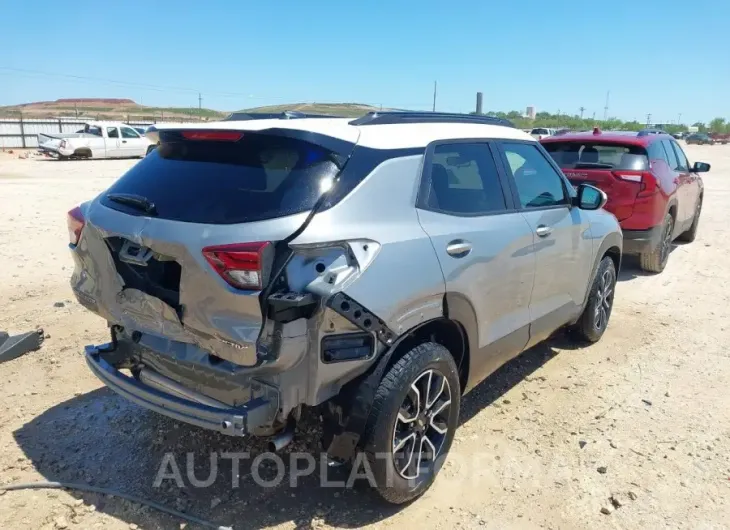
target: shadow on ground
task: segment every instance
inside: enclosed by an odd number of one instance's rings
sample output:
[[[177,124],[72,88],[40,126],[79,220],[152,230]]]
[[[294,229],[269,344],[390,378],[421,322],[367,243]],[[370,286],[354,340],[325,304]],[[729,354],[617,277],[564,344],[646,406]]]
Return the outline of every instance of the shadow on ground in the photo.
[[[140,408],[106,389],[100,389],[54,406],[13,433],[18,444],[39,472],[49,481],[81,482],[111,489],[155,501],[211,521],[236,528],[258,528],[289,522],[302,529],[317,526],[315,520],[342,527],[358,527],[385,519],[401,509],[383,503],[375,494],[361,487],[347,488],[341,486],[351,477],[349,468],[328,469],[319,455],[319,427],[314,413],[307,414],[300,423],[295,441],[280,454],[285,465],[280,471],[270,458],[253,467],[252,460],[266,451],[264,441],[232,438],[173,421]],[[501,368],[465,397],[462,406],[461,422],[466,422],[557,354],[556,348],[575,348],[562,334],[549,341],[529,350]],[[181,520],[119,499],[71,491],[76,496],[96,506],[98,510],[147,529],[179,529]],[[308,476],[298,477],[293,486],[292,459],[295,453],[303,453],[295,468],[304,469],[306,455],[314,455],[316,470]],[[263,480],[274,480],[279,472],[283,478],[277,487],[259,486],[250,473],[255,469]],[[224,453],[251,453],[238,466]],[[195,487],[195,481],[205,481],[214,470],[214,479],[209,486]],[[321,484],[322,469],[330,482],[341,481],[336,487]],[[156,488],[155,481],[162,470],[168,478]],[[175,478],[175,465],[182,481],[179,488]]]
[[[640,263],[640,259],[638,255],[626,255],[622,257],[621,269],[618,275],[618,281],[629,281],[639,277],[652,276],[656,275],[656,273],[647,272],[641,269]],[[672,254],[678,246],[682,246],[683,244],[675,241],[672,245],[670,251],[670,259]]]

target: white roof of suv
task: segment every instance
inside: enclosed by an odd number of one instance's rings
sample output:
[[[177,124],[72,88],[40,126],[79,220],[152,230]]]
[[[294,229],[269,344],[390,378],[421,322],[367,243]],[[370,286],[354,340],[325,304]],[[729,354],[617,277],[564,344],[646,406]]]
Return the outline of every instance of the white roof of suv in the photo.
[[[534,138],[521,130],[507,126],[482,123],[440,122],[422,123],[352,124],[352,118],[312,118],[280,119],[274,118],[237,121],[226,121],[199,123],[173,124],[158,124],[153,127],[158,130],[178,130],[182,129],[209,130],[228,130],[255,131],[273,128],[303,130],[323,134],[363,146],[378,149],[393,149],[423,147],[434,141],[453,139],[488,138],[511,139],[535,142]]]

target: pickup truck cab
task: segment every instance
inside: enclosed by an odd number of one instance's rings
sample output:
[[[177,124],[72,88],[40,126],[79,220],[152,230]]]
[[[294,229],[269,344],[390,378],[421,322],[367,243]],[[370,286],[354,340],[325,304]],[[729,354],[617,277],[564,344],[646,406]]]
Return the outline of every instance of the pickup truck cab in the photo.
[[[69,158],[124,158],[145,157],[152,142],[132,127],[126,124],[118,122],[98,121],[86,123],[82,131],[76,133],[52,135],[48,134],[38,134],[39,149],[52,154],[62,159]]]

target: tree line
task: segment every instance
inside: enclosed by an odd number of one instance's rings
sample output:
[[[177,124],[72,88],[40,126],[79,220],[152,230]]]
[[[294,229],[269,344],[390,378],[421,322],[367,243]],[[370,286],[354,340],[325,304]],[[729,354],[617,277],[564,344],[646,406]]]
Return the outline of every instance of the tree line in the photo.
[[[508,119],[518,128],[524,129],[537,127],[560,128],[568,128],[572,130],[587,130],[597,126],[605,130],[623,130],[638,131],[646,128],[646,123],[635,121],[623,121],[616,118],[610,118],[606,120],[601,120],[590,118],[582,118],[578,115],[554,114],[546,112],[537,112],[534,120],[526,117],[517,111],[504,112],[498,111],[489,111],[484,115]],[[730,122],[724,118],[718,117],[707,123],[698,122],[691,124],[701,132],[708,132],[724,134],[730,134]],[[663,124],[662,129],[671,134],[685,132],[689,129],[687,124]]]

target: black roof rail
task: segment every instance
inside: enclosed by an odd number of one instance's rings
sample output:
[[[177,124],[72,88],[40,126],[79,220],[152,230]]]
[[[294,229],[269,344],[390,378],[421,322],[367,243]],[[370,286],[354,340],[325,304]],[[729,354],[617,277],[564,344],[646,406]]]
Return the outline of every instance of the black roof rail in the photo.
[[[416,123],[473,123],[505,126],[514,128],[514,124],[506,119],[491,116],[466,114],[423,111],[377,111],[368,113],[361,117],[349,122],[352,125],[368,125],[391,124]]]
[[[640,137],[655,134],[668,134],[667,132],[661,129],[652,128],[648,128],[646,129],[640,130],[636,135]]]
[[[255,112],[234,112],[221,121],[243,121],[263,119],[292,119],[315,118],[342,118],[342,116],[319,114],[310,114],[297,111],[289,110],[275,113]]]

